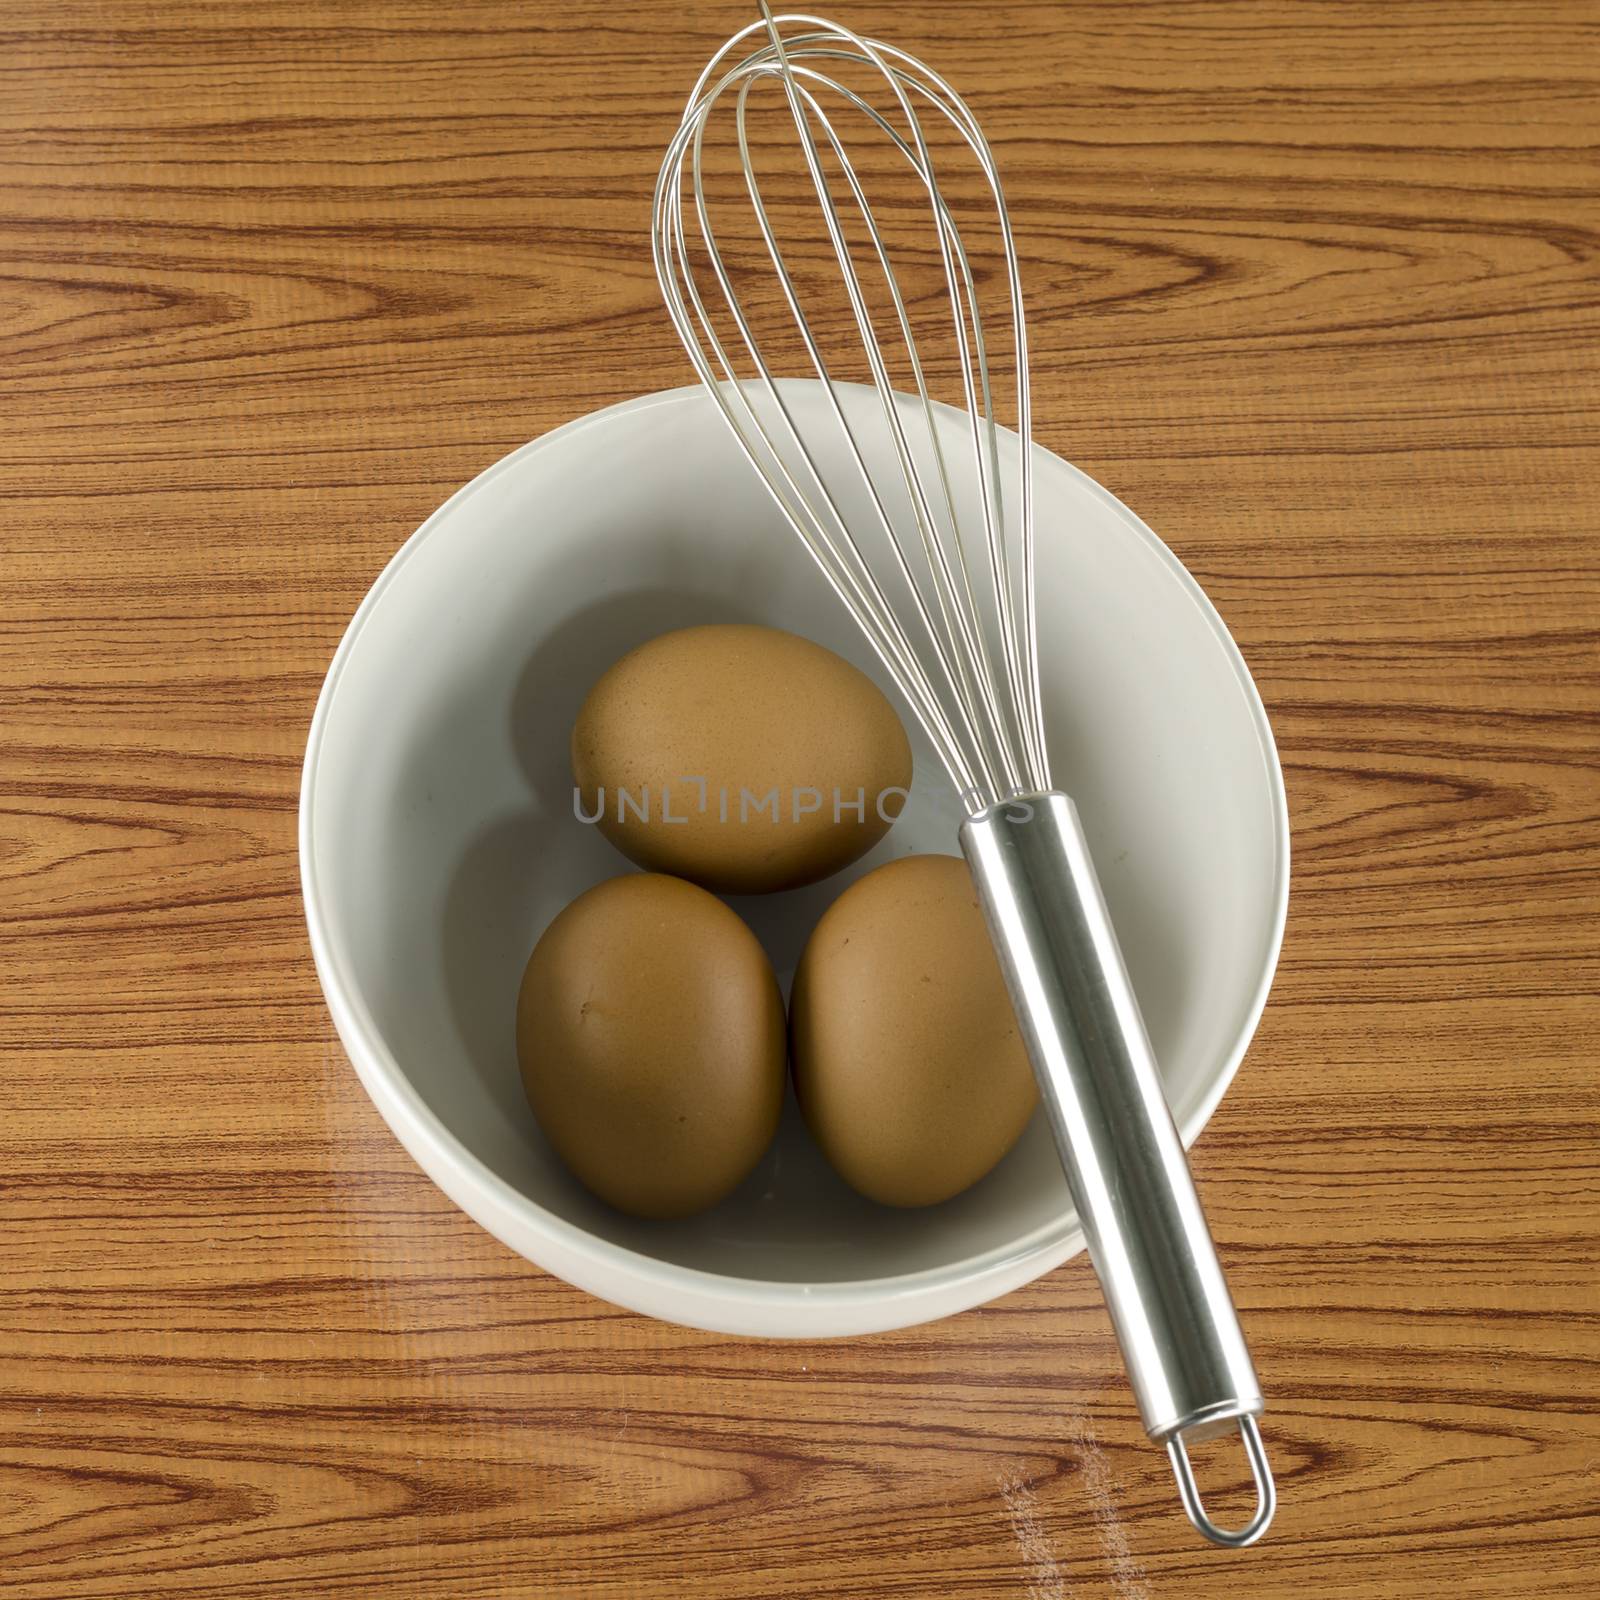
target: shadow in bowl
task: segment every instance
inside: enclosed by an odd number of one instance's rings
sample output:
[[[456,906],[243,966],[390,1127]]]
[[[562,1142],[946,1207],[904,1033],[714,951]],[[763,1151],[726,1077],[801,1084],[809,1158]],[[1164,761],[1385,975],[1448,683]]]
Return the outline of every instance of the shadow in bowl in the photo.
[[[588,687],[613,660],[664,627],[739,619],[732,609],[702,595],[646,589],[599,602],[570,617],[539,642],[515,680],[507,720],[492,715],[492,706],[506,697],[493,681],[465,680],[462,690],[447,699],[416,741],[411,788],[422,788],[455,760],[462,743],[507,737],[510,743],[498,756],[519,766],[527,784],[528,805],[490,819],[471,834],[455,862],[444,890],[439,948],[446,999],[465,1060],[487,1096],[506,1117],[533,1128],[515,1063],[515,999],[526,959],[550,920],[585,889],[632,867],[597,831],[574,818],[567,734]]]
[[[455,1046],[428,1097],[449,1123],[456,1114],[481,1129],[489,1117],[501,1125],[493,1139],[472,1141],[502,1177],[568,1221],[653,1257],[767,1279],[839,1281],[860,1275],[864,1238],[913,1269],[940,1259],[940,1214],[983,1206],[985,1191],[1022,1182],[1009,1161],[975,1190],[933,1211],[889,1211],[854,1194],[834,1173],[806,1130],[790,1088],[778,1136],[750,1176],[723,1204],[697,1217],[666,1223],[629,1218],[598,1201],[564,1171],[526,1106],[515,1055],[515,1000],[526,958],[551,918],[594,883],[635,868],[596,831],[573,816],[568,732],[592,683],[622,654],[662,632],[699,623],[768,620],[715,595],[656,588],[613,595],[564,619],[530,651],[507,692],[505,671],[461,675],[418,730],[403,788],[429,798],[453,774],[510,762],[527,804],[492,816],[472,830],[446,873],[435,950]],[[943,805],[919,828],[902,823],[858,865],[822,882],[785,895],[741,897],[729,902],[761,938],[785,986],[810,930],[847,883],[882,861],[915,849],[923,831],[944,838]],[[448,1083],[445,1072],[470,1075]]]
[[[767,620],[716,596],[680,590],[649,588],[611,596],[564,620],[539,643],[520,673],[512,699],[509,731],[513,749],[536,798],[558,818],[572,823],[572,779],[569,735],[584,699],[601,675],[625,654],[661,634],[692,626],[727,623],[763,623]],[[620,872],[629,866],[624,857],[612,852]]]

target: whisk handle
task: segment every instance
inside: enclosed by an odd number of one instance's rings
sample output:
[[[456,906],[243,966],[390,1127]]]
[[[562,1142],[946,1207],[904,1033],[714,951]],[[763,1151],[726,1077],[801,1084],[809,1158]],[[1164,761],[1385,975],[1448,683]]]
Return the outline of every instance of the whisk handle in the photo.
[[[1167,1445],[1191,1521],[1214,1542],[1238,1546],[1259,1537],[1273,1513],[1273,1487],[1254,1420],[1264,1400],[1211,1238],[1073,802],[1062,792],[1018,796],[968,819],[960,833],[1130,1378],[1145,1428],[1153,1440]],[[1258,1492],[1257,1516],[1238,1533],[1217,1529],[1203,1513],[1184,1442],[1238,1426],[1243,1434]]]

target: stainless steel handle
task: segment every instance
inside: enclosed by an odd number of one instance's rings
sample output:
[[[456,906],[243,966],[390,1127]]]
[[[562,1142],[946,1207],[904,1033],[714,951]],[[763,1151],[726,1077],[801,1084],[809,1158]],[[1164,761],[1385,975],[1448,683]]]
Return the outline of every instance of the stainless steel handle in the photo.
[[[1265,1407],[1259,1383],[1222,1273],[1073,803],[1064,793],[1021,795],[967,819],[959,835],[980,896],[1146,1430],[1168,1448],[1187,1515],[1205,1537],[1234,1548],[1263,1534],[1276,1508],[1272,1480],[1254,1419]],[[1247,1527],[1231,1533],[1216,1527],[1205,1514],[1189,1464],[1184,1441],[1239,1427],[1257,1487],[1257,1511]]]

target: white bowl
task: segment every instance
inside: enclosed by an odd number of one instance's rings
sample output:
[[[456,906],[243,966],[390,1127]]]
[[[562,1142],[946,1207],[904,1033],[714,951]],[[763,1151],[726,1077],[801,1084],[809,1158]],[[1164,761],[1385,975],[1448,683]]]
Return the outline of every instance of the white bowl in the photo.
[[[514,1001],[525,958],[548,921],[586,886],[632,868],[572,812],[567,738],[578,704],[598,674],[629,647],[670,628],[711,620],[755,620],[799,631],[884,677],[698,388],[647,396],[585,417],[515,451],[458,492],[400,549],[361,604],[333,660],[310,730],[299,813],[302,884],[317,970],[341,1039],[374,1104],[418,1163],[459,1206],[514,1250],[579,1287],[640,1312],[712,1330],[772,1336],[844,1335],[908,1325],[979,1304],[1048,1271],[1081,1248],[1083,1239],[1042,1117],[988,1179],[937,1209],[896,1212],[859,1199],[828,1170],[790,1106],[775,1146],[735,1196],[705,1216],[668,1225],[627,1219],[589,1196],[555,1159],[525,1105],[514,1053]],[[1115,498],[1055,455],[1035,452],[1042,667],[1055,781],[1076,798],[1185,1142],[1197,1136],[1231,1080],[1256,1025],[1277,959],[1287,902],[1288,840],[1283,784],[1271,732],[1246,667],[1218,615],[1172,553]],[[926,745],[919,743],[913,798],[890,836],[858,866],[806,891],[734,902],[761,935],[785,984],[814,920],[850,880],[894,854],[957,851],[955,798]],[[795,385],[793,404],[816,405],[814,386]]]

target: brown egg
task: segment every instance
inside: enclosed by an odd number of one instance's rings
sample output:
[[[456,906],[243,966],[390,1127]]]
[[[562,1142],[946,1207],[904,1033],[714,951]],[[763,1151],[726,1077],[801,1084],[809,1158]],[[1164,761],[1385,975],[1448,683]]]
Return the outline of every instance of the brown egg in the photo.
[[[952,1197],[988,1173],[1020,1137],[1038,1100],[1035,1083],[967,866],[961,858],[929,855],[900,858],[870,873],[845,890],[817,923],[797,969],[789,1012],[796,1089],[808,1124],[836,1171],[861,1194],[893,1206],[929,1205]]]
[[[911,784],[912,756],[906,733],[893,707],[870,679],[834,653],[793,634],[755,625],[709,625],[664,634],[624,656],[595,685],[582,706],[572,736],[572,763],[584,818],[593,819],[616,848],[648,870],[677,874],[721,893],[768,892],[815,882],[858,858],[886,833]]]
[[[626,1213],[654,1218],[683,1217],[718,1203],[752,1170],[777,1128],[784,1088],[784,1027],[781,994],[762,946],[738,916],[706,891],[673,877],[632,874],[606,881],[579,897],[553,920],[528,960],[517,1009],[518,1055],[527,1096],[541,1127],[567,1166],[594,1193]]]

